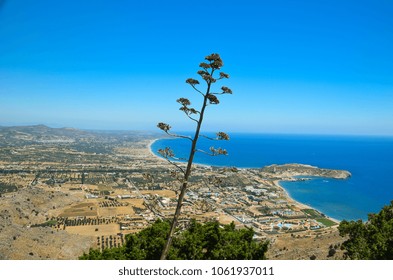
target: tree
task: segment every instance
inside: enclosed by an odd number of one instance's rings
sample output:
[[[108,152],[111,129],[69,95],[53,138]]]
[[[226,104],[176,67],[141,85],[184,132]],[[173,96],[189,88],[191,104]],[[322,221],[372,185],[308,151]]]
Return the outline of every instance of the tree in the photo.
[[[125,236],[125,243],[123,246],[116,248],[107,248],[101,251],[98,249],[90,249],[88,253],[84,253],[79,259],[84,260],[156,260],[160,258],[163,246],[164,246],[169,228],[169,223],[157,219],[154,224],[134,234],[129,234]]]
[[[233,222],[227,225],[222,225],[217,222],[209,222],[203,225],[192,220],[189,228],[176,239],[173,248],[173,255],[179,259],[196,260],[256,260],[265,259],[265,254],[268,248],[268,242],[256,242],[254,239],[254,232],[252,228],[247,228],[236,230]]]
[[[90,248],[89,252],[84,254],[78,258],[81,260],[126,260],[125,249],[123,245],[123,247],[117,248],[107,248],[102,251],[102,252],[98,249],[94,249]]]
[[[343,243],[342,248],[346,250],[345,256],[351,259],[378,260],[393,260],[393,201],[391,201],[390,205],[386,206],[377,214],[369,214],[368,222],[364,223],[360,220],[356,221],[342,221],[339,226],[339,231],[341,236],[348,236],[348,240]]]
[[[142,260],[155,260],[159,259],[166,240],[167,234],[169,231],[169,223],[160,220],[156,220],[154,224],[144,229],[136,234],[131,234],[126,236],[125,252],[127,259]]]
[[[235,229],[235,224],[222,225],[217,222],[210,222],[203,224],[191,220],[189,225],[184,231],[178,232],[173,239],[173,243],[168,252],[167,258],[174,260],[235,260],[258,259],[264,259],[268,246],[268,242],[257,242],[253,239],[254,233],[253,229],[248,228],[240,229]],[[126,235],[126,244],[119,248],[104,249],[102,252],[92,249],[87,253],[83,254],[79,259],[90,260],[106,259],[117,260],[127,259],[130,260],[155,260],[160,259],[162,250],[164,246],[170,227],[170,221],[156,220],[154,224],[137,233]]]
[[[221,92],[212,92],[212,86],[219,80],[229,78],[229,75],[223,72],[219,72],[218,77],[216,73],[223,66],[223,62],[218,54],[214,53],[205,57],[206,62],[203,62],[198,66],[202,69],[197,72],[205,82],[206,86],[205,92],[198,89],[199,81],[190,77],[186,82],[198,93],[202,96],[203,100],[200,110],[190,107],[191,103],[189,99],[185,98],[180,98],[176,101],[181,104],[180,110],[184,112],[189,119],[196,123],[195,132],[194,137],[174,134],[170,132],[171,126],[165,123],[160,122],[157,126],[166,133],[172,136],[187,139],[191,142],[191,146],[185,169],[173,161],[177,159],[173,151],[168,147],[158,151],[161,155],[177,168],[180,173],[181,187],[179,196],[177,201],[177,205],[165,245],[161,255],[161,259],[166,259],[179,218],[183,201],[188,185],[195,153],[198,152],[206,153],[212,156],[221,155],[226,155],[227,151],[223,149],[211,147],[209,152],[197,149],[197,143],[200,136],[216,140],[229,140],[229,136],[223,132],[218,132],[216,138],[211,138],[200,134],[201,127],[204,117],[205,110],[208,105],[215,105],[219,104],[219,100],[216,95],[227,94],[232,94],[232,90],[225,86],[221,86]]]

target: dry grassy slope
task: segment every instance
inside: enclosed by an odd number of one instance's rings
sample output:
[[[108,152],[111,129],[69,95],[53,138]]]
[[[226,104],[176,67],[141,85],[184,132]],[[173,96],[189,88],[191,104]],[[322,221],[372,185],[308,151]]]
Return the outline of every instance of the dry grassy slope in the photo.
[[[319,231],[304,233],[283,234],[274,236],[275,240],[268,251],[267,258],[275,260],[308,260],[312,259],[321,260],[330,260],[343,259],[343,251],[339,248],[345,239],[339,236],[337,228],[329,228]]]
[[[8,196],[0,198],[0,259],[75,259],[94,244],[92,238],[69,234],[64,231],[58,231],[41,227],[29,228],[28,224],[36,224],[44,222],[61,208],[81,200],[81,197],[68,195],[58,191],[46,190],[38,188],[19,189],[19,191]]]
[[[94,240],[90,237],[70,234],[64,231],[53,231],[52,229],[39,227],[35,228],[28,228],[17,225],[12,225],[1,232],[0,249],[0,259],[8,259],[12,260],[47,259],[53,260],[70,259],[77,259],[83,252],[87,252],[94,244]]]

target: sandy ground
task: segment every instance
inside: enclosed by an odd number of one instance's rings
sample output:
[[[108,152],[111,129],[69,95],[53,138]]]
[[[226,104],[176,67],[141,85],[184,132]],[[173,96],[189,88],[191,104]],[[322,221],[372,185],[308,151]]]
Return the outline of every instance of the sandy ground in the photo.
[[[96,225],[72,226],[69,226],[65,229],[68,233],[81,235],[90,236],[94,236],[111,235],[115,234],[120,231],[119,226],[119,224],[113,223],[110,224]]]

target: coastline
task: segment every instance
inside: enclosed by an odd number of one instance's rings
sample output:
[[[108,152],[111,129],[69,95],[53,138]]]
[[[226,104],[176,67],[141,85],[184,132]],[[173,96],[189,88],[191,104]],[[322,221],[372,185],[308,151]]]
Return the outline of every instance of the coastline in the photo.
[[[155,157],[161,159],[159,160],[163,160],[165,159],[161,158],[154,154],[153,150],[152,149],[152,145],[157,141],[161,139],[162,138],[156,138],[154,139],[149,141],[149,142],[147,146],[148,151],[150,154],[151,155]]]
[[[337,219],[326,215],[325,213],[314,207],[300,202],[292,198],[287,191],[281,184],[280,186],[280,182],[284,180],[273,180],[274,184],[284,192],[287,198],[287,200],[291,202],[301,209],[311,209],[315,210],[324,215],[325,215],[326,218],[333,221],[338,224],[341,222],[341,221]]]
[[[165,159],[159,156],[153,152],[152,146],[155,142],[159,140],[163,139],[165,138],[157,138],[150,141],[149,141],[148,145],[147,149],[148,148],[150,155],[154,156],[155,158],[168,163],[168,160]],[[193,165],[194,165],[205,168],[220,167],[225,167],[223,166],[214,166],[207,164],[193,163]],[[178,161],[174,160],[175,162],[183,164],[186,164],[186,162]]]
[[[280,183],[282,181],[286,181],[282,179],[273,180],[274,185],[280,189],[282,190],[286,197],[286,200],[291,203],[295,204],[299,209],[312,209],[324,215],[327,219],[331,220],[336,223],[339,224],[341,221],[335,218],[328,216],[322,211],[316,208],[296,200],[291,197],[288,192]],[[148,145],[148,149],[150,154],[156,158],[162,161],[168,162],[169,161],[155,154],[152,149],[152,146],[154,143],[163,138],[157,138],[152,140],[151,140]],[[229,167],[227,166],[214,166],[206,164],[194,163],[192,164],[194,165],[205,168],[211,168],[215,167],[222,168]],[[240,168],[236,167],[237,169],[242,170],[250,170],[255,168],[248,168],[242,167]],[[293,178],[297,175],[293,175],[289,178]],[[303,165],[306,166],[312,167],[311,165]],[[185,162],[181,162],[179,163],[183,163]]]

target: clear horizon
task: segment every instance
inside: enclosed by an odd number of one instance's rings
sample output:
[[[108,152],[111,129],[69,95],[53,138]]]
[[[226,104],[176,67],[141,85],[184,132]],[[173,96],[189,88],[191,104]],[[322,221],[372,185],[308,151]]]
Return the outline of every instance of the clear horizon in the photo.
[[[269,132],[247,131],[227,131],[230,137],[235,134],[262,135],[269,135],[296,136],[325,137],[370,137],[393,138],[393,135],[385,134],[348,134],[326,133],[300,133],[278,132]],[[158,129],[119,129],[106,129],[82,128],[67,126],[52,126],[45,124],[26,124],[8,125],[4,125],[0,124],[0,128],[10,128],[14,127],[16,128],[20,127],[43,126],[56,129],[74,129],[87,131],[98,132],[102,131],[110,133],[111,131],[116,132],[141,132],[162,134],[163,137],[167,137],[168,135]],[[172,133],[176,134],[187,135],[191,136],[196,132],[191,130],[185,131],[174,131],[173,129]],[[203,134],[213,135],[218,131],[210,130],[204,130],[200,132]],[[177,136],[171,136],[175,139],[179,139]]]
[[[209,106],[203,126],[204,131],[227,131],[263,133],[332,135],[374,135],[393,136],[393,1],[296,1],[286,0],[271,2],[246,0],[241,2],[235,1],[123,1],[112,3],[105,1],[70,1],[59,3],[47,0],[31,1],[0,1],[0,126],[44,124],[51,127],[69,127],[98,130],[136,130],[157,131],[156,124],[161,121],[168,123],[177,131],[192,130],[193,124],[178,109],[177,98],[186,97],[197,104],[200,97],[184,82],[188,78],[197,78],[198,65],[206,55],[215,52],[220,54],[224,62],[222,71],[229,74],[231,78],[217,84],[218,89],[224,84],[233,90],[233,95],[221,96],[219,106]]]

